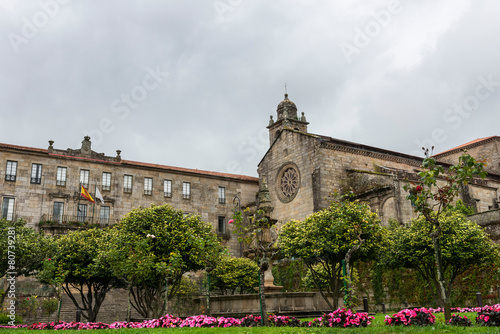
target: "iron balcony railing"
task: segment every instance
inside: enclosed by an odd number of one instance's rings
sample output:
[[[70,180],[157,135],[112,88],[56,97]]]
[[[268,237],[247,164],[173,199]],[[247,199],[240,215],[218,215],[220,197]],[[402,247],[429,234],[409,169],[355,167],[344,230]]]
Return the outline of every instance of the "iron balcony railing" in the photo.
[[[105,226],[109,226],[109,218],[96,217],[86,216],[80,215],[82,216],[62,215],[51,215],[45,214],[41,216],[40,224],[55,225],[74,225],[74,226],[95,224]]]

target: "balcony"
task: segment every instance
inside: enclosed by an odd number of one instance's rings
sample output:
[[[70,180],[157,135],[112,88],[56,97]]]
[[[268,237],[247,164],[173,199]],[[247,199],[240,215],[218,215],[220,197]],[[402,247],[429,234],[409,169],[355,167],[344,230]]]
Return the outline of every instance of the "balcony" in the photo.
[[[92,217],[84,216],[74,216],[64,215],[60,216],[46,215],[42,215],[39,224],[39,228],[45,232],[53,235],[58,234],[63,234],[69,231],[75,230],[86,229],[97,227],[101,228],[109,226],[109,218]]]

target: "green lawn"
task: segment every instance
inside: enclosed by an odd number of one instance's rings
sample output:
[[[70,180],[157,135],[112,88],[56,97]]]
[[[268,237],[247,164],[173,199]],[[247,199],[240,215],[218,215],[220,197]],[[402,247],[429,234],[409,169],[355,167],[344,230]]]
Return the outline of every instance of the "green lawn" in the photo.
[[[383,321],[385,315],[381,314],[377,315],[371,325],[365,328],[352,328],[348,329],[338,328],[279,328],[275,327],[259,328],[243,328],[239,327],[231,328],[180,328],[164,329],[160,328],[152,329],[120,329],[98,330],[106,333],[121,334],[144,333],[142,334],[151,333],[157,334],[164,333],[168,334],[175,333],[236,333],[277,333],[333,333],[337,332],[342,333],[413,333],[459,333],[463,334],[468,333],[500,333],[500,328],[482,327],[473,326],[467,328],[451,326],[443,324],[443,314],[439,312],[436,316],[437,324],[433,326],[421,327],[411,326],[413,327],[389,326],[385,325]],[[0,332],[5,333],[11,332],[16,334],[27,333],[32,333],[34,332],[23,329],[8,330],[4,329]],[[474,324],[476,313],[464,313],[460,315],[466,315]],[[71,330],[61,332],[63,333],[82,333],[82,331]],[[43,331],[43,333],[59,333],[62,331]]]

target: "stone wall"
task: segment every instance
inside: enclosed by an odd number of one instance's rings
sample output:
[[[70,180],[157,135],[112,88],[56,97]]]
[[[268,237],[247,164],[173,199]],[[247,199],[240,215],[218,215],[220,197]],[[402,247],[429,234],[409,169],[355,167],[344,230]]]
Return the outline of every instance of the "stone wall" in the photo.
[[[309,316],[322,314],[329,311],[328,305],[319,292],[287,292],[283,293],[265,293],[267,312],[279,315],[297,316],[305,315]],[[237,317],[242,317],[251,314],[258,315],[260,311],[259,294],[247,294],[245,295],[211,296],[210,301],[210,313],[212,316]],[[199,314],[203,311],[206,311],[206,297],[201,297],[194,300],[197,306],[195,313]],[[343,304],[342,298],[339,298],[339,305]]]
[[[485,232],[489,234],[491,239],[496,242],[500,242],[500,209],[496,209],[468,216],[468,220],[469,219],[484,228]]]
[[[315,137],[293,131],[283,130],[280,135],[266,155],[259,166],[258,171],[261,182],[263,177],[267,178],[270,195],[271,204],[274,208],[271,217],[281,222],[285,222],[291,219],[296,219],[301,220],[314,211],[314,199],[313,182],[315,162],[317,158],[317,150],[318,146]],[[300,177],[300,185],[294,199],[290,202],[284,203],[279,199],[278,194],[280,186],[278,176],[282,168],[288,163],[292,163],[297,166]]]
[[[500,137],[491,137],[491,138],[466,145],[460,148],[435,155],[435,156],[439,161],[454,164],[458,162],[458,158],[463,154],[463,150],[466,149],[469,154],[477,159],[485,159],[487,163],[485,170],[489,173],[500,174]]]

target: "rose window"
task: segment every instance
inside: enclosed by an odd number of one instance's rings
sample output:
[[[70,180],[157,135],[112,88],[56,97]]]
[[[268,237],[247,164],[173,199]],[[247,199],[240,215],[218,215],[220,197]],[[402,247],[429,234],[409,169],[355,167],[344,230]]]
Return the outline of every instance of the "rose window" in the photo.
[[[282,168],[278,175],[276,187],[277,185],[278,196],[282,202],[288,202],[292,201],[297,193],[300,186],[300,176],[298,170],[294,164],[287,164]]]
[[[292,197],[298,187],[298,176],[297,171],[293,168],[288,168],[283,174],[281,181],[281,190],[283,195],[287,197]]]

